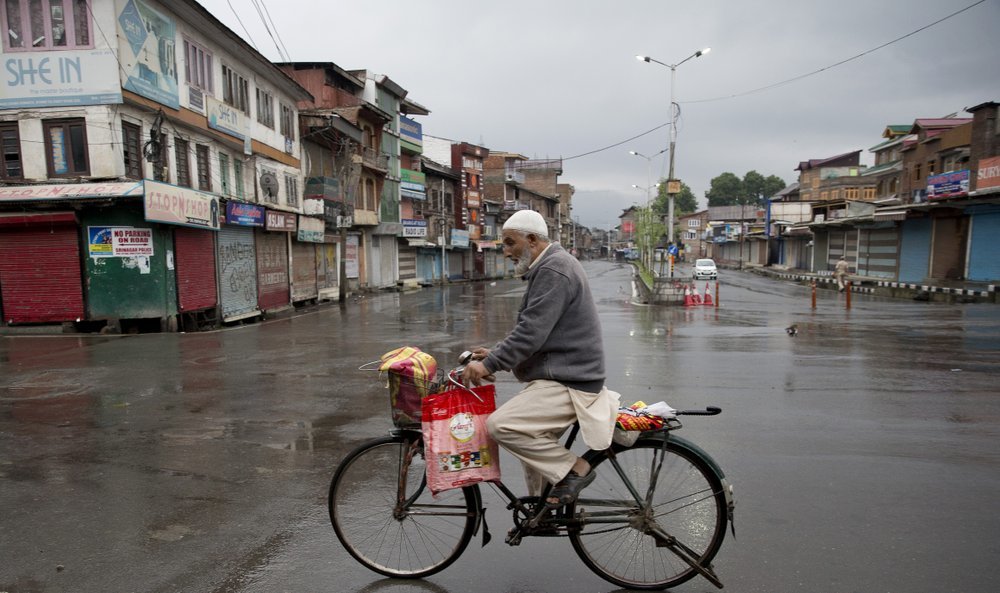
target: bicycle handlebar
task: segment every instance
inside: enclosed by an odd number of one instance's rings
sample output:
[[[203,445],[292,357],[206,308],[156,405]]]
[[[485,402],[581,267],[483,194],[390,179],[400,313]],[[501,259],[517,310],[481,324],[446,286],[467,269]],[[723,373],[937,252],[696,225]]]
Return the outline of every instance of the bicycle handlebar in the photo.
[[[721,408],[714,406],[708,406],[703,410],[680,410],[676,411],[676,415],[717,415],[721,413]]]

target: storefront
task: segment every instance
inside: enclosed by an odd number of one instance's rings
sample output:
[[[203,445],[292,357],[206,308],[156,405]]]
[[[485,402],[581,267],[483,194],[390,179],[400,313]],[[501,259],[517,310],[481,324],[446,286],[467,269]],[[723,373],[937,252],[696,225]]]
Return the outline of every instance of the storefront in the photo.
[[[218,272],[223,322],[230,322],[257,316],[261,313],[258,298],[257,265],[257,255],[254,229],[263,226],[265,218],[263,207],[231,201],[226,204],[225,224],[221,227],[218,238]]]
[[[81,248],[84,240],[79,220],[80,212],[90,204],[142,197],[143,183],[112,183],[59,184],[0,187],[0,218],[0,310],[3,324],[79,322],[86,319],[83,267]],[[107,234],[108,250],[115,249],[112,236]]]
[[[71,322],[84,318],[83,297],[79,248],[78,227],[75,213],[71,211],[37,213],[0,213],[0,306],[5,324]]]
[[[318,298],[316,245],[324,243],[325,227],[322,219],[309,216],[299,215],[296,239],[292,244],[292,298],[293,304]]]
[[[289,275],[289,250],[290,234],[297,231],[297,216],[292,213],[266,210],[265,227],[256,231],[258,304],[262,310],[272,312],[291,306]]]

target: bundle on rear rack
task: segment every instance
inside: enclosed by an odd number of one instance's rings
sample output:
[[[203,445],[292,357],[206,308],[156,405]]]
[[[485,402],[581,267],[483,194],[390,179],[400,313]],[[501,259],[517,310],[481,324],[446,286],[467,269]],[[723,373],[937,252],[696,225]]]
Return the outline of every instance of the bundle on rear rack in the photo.
[[[378,361],[374,361],[360,367],[366,370],[379,370],[387,379],[393,424],[401,428],[420,428],[422,413],[421,405],[423,397],[438,391],[440,379],[435,358],[417,348],[408,346],[395,349],[382,355]]]

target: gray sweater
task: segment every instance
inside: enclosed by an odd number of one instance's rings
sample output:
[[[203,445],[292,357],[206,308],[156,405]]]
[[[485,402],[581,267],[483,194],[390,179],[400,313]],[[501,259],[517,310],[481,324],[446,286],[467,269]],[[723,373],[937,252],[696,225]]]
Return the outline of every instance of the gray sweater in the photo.
[[[520,381],[525,382],[542,379],[553,380],[578,390],[594,393],[601,392],[605,379],[604,353],[600,322],[586,276],[579,262],[558,244],[553,244],[525,276],[528,286],[522,301],[515,327],[490,353],[482,362],[491,373],[502,370],[511,370]]]

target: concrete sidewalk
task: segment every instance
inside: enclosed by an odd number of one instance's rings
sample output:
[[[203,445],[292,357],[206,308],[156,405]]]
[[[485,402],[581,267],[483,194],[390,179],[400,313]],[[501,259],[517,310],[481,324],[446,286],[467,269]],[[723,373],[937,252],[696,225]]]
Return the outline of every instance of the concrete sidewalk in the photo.
[[[895,282],[866,276],[848,275],[852,292],[868,294],[878,296],[925,301],[959,303],[999,303],[1000,284],[944,280],[924,284]],[[808,285],[815,281],[818,288],[836,290],[837,286],[832,271],[816,272],[816,273],[745,264],[742,270],[780,280],[794,282]],[[730,269],[739,269],[733,265],[723,264],[719,267]]]

